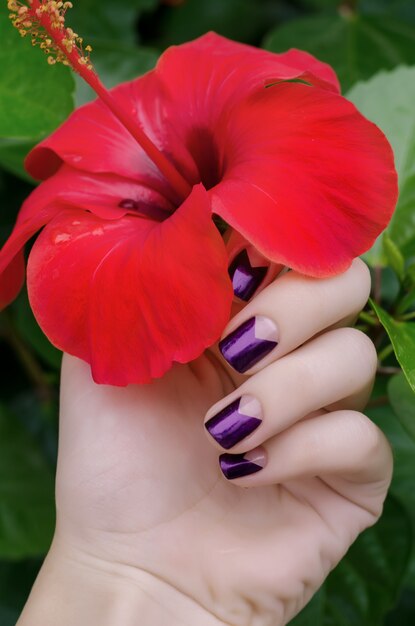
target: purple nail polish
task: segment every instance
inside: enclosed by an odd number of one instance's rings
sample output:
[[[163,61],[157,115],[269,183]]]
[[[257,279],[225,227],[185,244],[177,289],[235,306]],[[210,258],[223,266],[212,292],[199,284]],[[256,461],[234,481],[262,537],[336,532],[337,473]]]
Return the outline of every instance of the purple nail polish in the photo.
[[[236,296],[245,301],[248,301],[252,296],[266,275],[268,268],[267,266],[252,266],[246,249],[243,249],[235,258],[229,266],[229,274],[232,281],[234,292]]]
[[[252,396],[244,395],[227,406],[207,421],[205,426],[210,435],[225,449],[230,448],[253,432],[262,423],[262,411],[261,406],[258,400]]]
[[[223,454],[219,457],[220,467],[225,477],[230,480],[246,476],[260,471],[266,465],[266,455],[265,450],[261,447],[257,448],[244,454],[231,454],[227,453]]]
[[[251,368],[270,352],[278,345],[277,336],[277,328],[274,322],[269,318],[262,316],[256,316],[247,320],[243,323],[235,330],[219,342],[219,348],[223,356],[234,369],[241,373],[245,372]]]

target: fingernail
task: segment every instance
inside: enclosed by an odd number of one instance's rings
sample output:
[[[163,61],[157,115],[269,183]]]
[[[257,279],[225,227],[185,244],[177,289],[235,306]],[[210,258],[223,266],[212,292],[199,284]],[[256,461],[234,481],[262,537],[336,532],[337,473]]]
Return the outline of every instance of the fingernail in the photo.
[[[205,423],[205,427],[209,433],[223,448],[228,449],[230,448],[253,432],[262,423],[262,410],[260,402],[254,397],[249,395],[244,395],[228,405]]]
[[[268,266],[254,266],[252,265],[246,249],[243,249],[234,259],[230,265],[228,270],[232,282],[235,295],[242,300],[247,301],[250,299],[265,277],[268,269]]]
[[[264,448],[258,447],[253,450],[243,454],[231,454],[227,453],[223,454],[219,457],[220,467],[222,472],[227,479],[230,480],[246,476],[260,471],[266,465],[266,454]]]
[[[247,320],[243,323],[235,330],[219,342],[219,348],[223,356],[230,365],[236,370],[241,373],[245,372],[255,365],[278,345],[277,336],[277,328],[274,322],[269,318],[262,316],[256,316]]]

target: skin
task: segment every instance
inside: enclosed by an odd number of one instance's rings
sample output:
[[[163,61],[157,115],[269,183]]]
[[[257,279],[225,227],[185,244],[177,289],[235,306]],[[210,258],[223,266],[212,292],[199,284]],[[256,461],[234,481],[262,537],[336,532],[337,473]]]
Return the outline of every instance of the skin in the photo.
[[[264,289],[243,308],[239,304],[224,336],[253,314],[267,315],[277,323],[280,341],[276,349],[244,376],[234,373],[215,348],[190,365],[178,365],[153,385],[118,388],[94,385],[87,364],[65,355],[62,371],[60,431],[56,497],[57,525],[54,542],[17,626],[86,626],[93,623],[102,625],[277,626],[286,624],[308,601],[360,532],[378,520],[391,476],[392,460],[390,448],[382,433],[361,412],[370,394],[376,369],[376,351],[366,336],[348,327],[368,298],[370,281],[366,266],[357,259],[345,274],[320,281],[289,272]],[[203,422],[243,392],[256,396],[263,405],[264,418],[260,428],[227,452],[240,453],[261,446],[268,462],[258,473],[231,481],[224,479],[217,460],[224,451],[203,428]]]

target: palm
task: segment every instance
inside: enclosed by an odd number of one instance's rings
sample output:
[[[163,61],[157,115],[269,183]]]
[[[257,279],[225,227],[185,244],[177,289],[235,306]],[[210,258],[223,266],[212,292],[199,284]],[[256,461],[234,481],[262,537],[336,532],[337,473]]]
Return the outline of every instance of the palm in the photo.
[[[292,614],[305,602],[359,531],[368,524],[368,512],[340,495],[341,484],[314,478],[292,481],[282,485],[243,490],[224,480],[218,468],[217,453],[207,440],[202,424],[206,409],[223,395],[227,377],[214,361],[205,356],[192,366],[179,366],[151,386],[132,386],[122,389],[93,385],[86,364],[67,357],[63,370],[61,437],[57,487],[58,525],[74,543],[103,558],[113,559],[155,574],[173,583],[214,613],[212,595],[225,598],[230,614],[216,616],[228,623],[237,624],[249,606],[254,606],[264,625],[272,622],[279,610]],[[279,606],[281,597],[287,600]]]

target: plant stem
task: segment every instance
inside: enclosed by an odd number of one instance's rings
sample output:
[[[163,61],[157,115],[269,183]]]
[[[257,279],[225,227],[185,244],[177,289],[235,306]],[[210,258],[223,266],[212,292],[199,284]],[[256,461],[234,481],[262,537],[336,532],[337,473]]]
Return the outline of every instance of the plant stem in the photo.
[[[393,348],[392,344],[389,344],[379,352],[378,356],[378,360],[381,362],[383,362],[392,352],[393,354]]]
[[[46,403],[50,403],[53,398],[53,392],[50,386],[46,375],[38,362],[16,331],[10,318],[9,315],[3,313],[6,321],[6,331],[2,333],[4,338],[9,344],[15,353],[19,360],[28,377],[37,389],[40,399]]]
[[[371,326],[375,327],[379,326],[379,321],[377,317],[366,311],[361,311],[360,315],[359,313],[359,318]]]
[[[382,278],[382,267],[377,265],[374,269],[374,278],[373,293],[373,297],[374,301],[378,304],[380,304],[381,300]]]
[[[399,316],[398,321],[408,321],[414,319],[415,319],[415,313],[413,310],[413,312]]]
[[[49,36],[56,47],[67,61],[71,68],[83,78],[121,123],[129,132],[169,182],[180,200],[182,201],[188,196],[192,189],[191,185],[145,133],[137,119],[132,104],[131,109],[127,108],[107,90],[99,78],[89,61],[85,58],[83,50],[76,42],[83,41],[78,38],[67,44],[74,32],[64,26],[64,13],[60,18],[63,22],[57,27],[55,22],[56,18],[57,7],[47,8],[50,6],[41,0],[31,0],[26,14],[34,24],[38,24]]]
[[[388,376],[400,373],[401,372],[401,368],[400,367],[386,366],[378,366],[377,371],[378,374],[382,375],[386,375]]]
[[[367,408],[373,408],[387,405],[389,403],[389,399],[387,395],[383,395],[373,399],[369,401],[368,405],[367,403]]]

